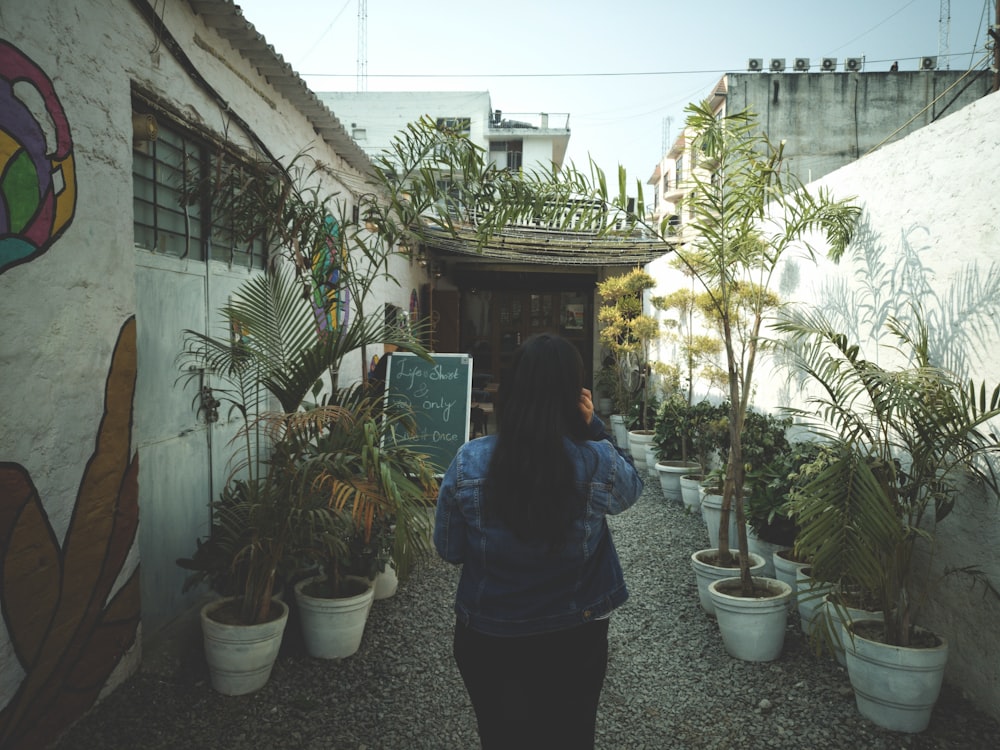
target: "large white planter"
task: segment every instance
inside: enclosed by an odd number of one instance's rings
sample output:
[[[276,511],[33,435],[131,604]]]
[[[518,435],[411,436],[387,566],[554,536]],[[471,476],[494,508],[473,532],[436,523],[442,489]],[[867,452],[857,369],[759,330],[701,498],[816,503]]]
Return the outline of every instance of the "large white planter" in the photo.
[[[299,582],[295,587],[295,594],[305,646],[310,656],[326,659],[345,658],[355,653],[359,648],[374,595],[374,588],[371,581],[363,578],[348,577],[365,585],[364,592],[355,596],[334,599],[310,596],[303,590],[318,577],[312,577]]]
[[[813,627],[826,627],[827,637],[833,650],[834,655],[839,664],[843,667],[847,666],[844,639],[844,626],[858,619],[879,619],[883,616],[881,612],[875,612],[853,607],[837,607],[831,599],[832,592],[824,596],[822,609],[817,612]]]
[[[846,630],[844,636],[846,648],[847,668],[859,711],[864,716],[880,726],[893,731],[915,733],[925,729],[939,695],[948,656],[948,643],[944,638],[938,638],[939,645],[932,648],[910,648],[891,646],[855,635],[852,640]],[[855,625],[866,620],[860,617],[855,620]]]
[[[636,469],[642,472],[646,472],[646,458],[645,447],[653,443],[654,433],[652,430],[628,431],[628,437],[629,449],[633,459]]]
[[[797,605],[800,618],[800,626],[803,633],[808,636],[812,635],[813,626],[817,616],[823,609],[825,596],[834,589],[834,583],[816,580],[811,577],[811,567],[803,566],[796,571],[796,593]]]
[[[723,495],[704,494],[701,499],[701,510],[708,531],[711,547],[718,547],[719,530],[721,519],[721,510],[723,499]],[[731,511],[729,521],[729,538],[731,547],[735,546],[737,538],[736,513]]]
[[[282,637],[287,622],[289,609],[284,602],[272,598],[272,605],[281,613],[277,618],[268,622],[254,625],[225,624],[212,619],[213,613],[235,600],[234,596],[207,603],[200,612],[205,654],[209,669],[211,685],[216,691],[226,695],[242,695],[258,690],[267,683],[279,651]]]
[[[765,559],[765,570],[764,577],[771,578],[776,578],[773,560],[773,554],[780,549],[786,548],[784,546],[760,539],[749,523],[746,527],[749,551],[759,554]]]
[[[662,492],[666,500],[678,503],[682,503],[682,498],[680,486],[680,479],[682,475],[689,474],[700,467],[696,462],[680,461],[660,461],[656,465]]]
[[[808,563],[800,562],[790,559],[786,555],[790,554],[790,550],[786,548],[782,548],[772,552],[772,562],[775,573],[775,578],[789,584],[792,589],[793,595],[789,602],[790,607],[796,607],[796,578],[798,570],[808,565]]]
[[[702,493],[701,483],[705,477],[701,474],[687,474],[680,477],[680,487],[683,504],[688,511],[692,513],[697,513],[701,507]]]
[[[709,557],[718,552],[717,548],[696,551],[691,556],[691,565],[696,577],[699,599],[702,609],[709,615],[715,615],[714,605],[708,589],[710,582],[739,575],[739,568],[719,567],[704,561],[702,558]],[[750,570],[752,576],[760,576],[764,565],[763,559],[751,553],[750,558],[751,565]],[[735,559],[739,561],[739,552],[734,550],[733,555]]]
[[[779,580],[762,577],[753,577],[754,586],[763,592],[763,596],[747,598],[738,595],[740,579],[736,577],[713,581],[708,587],[726,650],[731,656],[746,661],[774,661],[782,651],[788,615],[788,602],[792,596],[791,586]]]
[[[652,479],[658,480],[658,473],[656,467],[657,459],[656,455],[657,451],[657,446],[652,442],[651,442],[645,446],[645,457],[646,469],[648,477]]]
[[[609,419],[614,440],[617,447],[627,451],[629,450],[628,439],[628,431],[626,428],[625,416],[618,414],[612,414]]]
[[[391,562],[386,564],[385,569],[377,574],[373,582],[373,599],[378,600],[392,597],[396,593],[398,586],[398,577],[394,566]]]

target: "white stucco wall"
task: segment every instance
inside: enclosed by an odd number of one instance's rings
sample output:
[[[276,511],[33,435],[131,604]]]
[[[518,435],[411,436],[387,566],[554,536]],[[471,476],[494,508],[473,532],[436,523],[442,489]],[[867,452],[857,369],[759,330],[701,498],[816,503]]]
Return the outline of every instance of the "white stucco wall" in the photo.
[[[818,303],[829,309],[844,309],[844,289],[859,293],[857,300],[873,301],[861,283],[874,278],[889,312],[906,315],[906,305],[916,301],[932,311],[941,309],[964,278],[982,278],[991,265],[1000,263],[1000,195],[997,190],[1000,161],[1000,95],[993,94],[854,163],[837,170],[809,188],[827,187],[838,197],[856,196],[864,209],[863,230],[852,249],[863,250],[867,258],[879,257],[894,273],[870,273],[858,258],[847,258],[839,265],[798,263],[798,284],[792,284],[793,273],[783,278],[782,295],[790,299]],[[945,635],[952,644],[946,679],[963,689],[981,708],[1000,716],[1000,605],[967,579],[955,576],[934,590],[933,602],[923,611],[922,622]],[[948,567],[978,565],[1000,587],[1000,515],[996,500],[986,501],[970,488],[938,530],[934,572],[939,573]],[[992,387],[1000,381],[1000,332],[994,327],[976,350],[963,347],[968,356],[969,376]],[[780,392],[769,385],[778,381],[763,374],[758,380],[758,403],[775,403]],[[863,321],[858,320],[857,334],[866,352],[875,352]],[[955,331],[934,331],[944,342],[955,338]],[[897,264],[905,257],[906,274]]]

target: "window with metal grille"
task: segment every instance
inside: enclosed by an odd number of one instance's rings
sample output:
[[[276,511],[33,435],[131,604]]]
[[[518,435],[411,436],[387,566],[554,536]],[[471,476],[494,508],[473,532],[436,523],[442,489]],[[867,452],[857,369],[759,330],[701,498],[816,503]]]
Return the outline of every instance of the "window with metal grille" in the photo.
[[[164,115],[157,113],[158,135],[155,140],[144,142],[133,151],[133,186],[134,242],[136,247],[175,257],[203,261],[207,258],[242,267],[263,268],[267,259],[263,239],[257,238],[250,242],[238,242],[231,220],[225,213],[213,208],[212,201],[202,197],[193,189],[201,175],[227,170],[249,168],[231,154],[212,149],[209,143],[164,120]]]

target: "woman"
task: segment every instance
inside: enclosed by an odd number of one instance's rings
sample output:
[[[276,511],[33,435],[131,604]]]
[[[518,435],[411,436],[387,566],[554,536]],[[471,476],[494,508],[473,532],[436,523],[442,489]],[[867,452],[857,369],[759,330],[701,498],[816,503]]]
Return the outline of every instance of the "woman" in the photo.
[[[628,596],[621,568],[605,519],[630,507],[640,495],[643,481],[629,460],[611,445],[582,380],[584,366],[574,345],[555,335],[542,334],[529,338],[514,354],[510,372],[501,383],[497,401],[498,434],[466,443],[458,452],[442,482],[437,503],[434,543],[443,559],[463,566],[457,593],[454,654],[476,714],[483,749],[539,748],[567,750],[593,747],[596,712],[606,670],[608,617]]]

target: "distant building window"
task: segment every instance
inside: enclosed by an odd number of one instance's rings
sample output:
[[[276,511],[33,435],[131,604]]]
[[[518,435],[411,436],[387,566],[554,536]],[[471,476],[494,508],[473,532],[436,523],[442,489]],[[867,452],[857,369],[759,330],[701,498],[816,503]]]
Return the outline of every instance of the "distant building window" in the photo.
[[[203,261],[207,258],[245,267],[263,268],[267,259],[263,241],[258,239],[249,244],[236,241],[231,220],[214,210],[209,200],[184,198],[191,195],[199,175],[251,167],[238,161],[235,156],[211,148],[208,142],[190,134],[158,113],[158,136],[156,140],[145,142],[133,151],[133,221],[135,246],[154,252],[181,258]]]
[[[469,135],[471,131],[471,119],[467,117],[442,117],[436,119],[436,127],[440,130],[445,130],[460,135]]]
[[[675,185],[679,188],[683,180],[684,159],[683,156],[677,158],[675,165]]]
[[[662,191],[665,193],[669,191],[670,187],[670,181],[669,177],[670,177],[669,173],[664,175],[662,182]]]
[[[523,142],[520,140],[510,140],[508,141],[491,141],[489,147],[491,160],[501,169],[506,169],[510,171],[521,171],[523,164]]]

